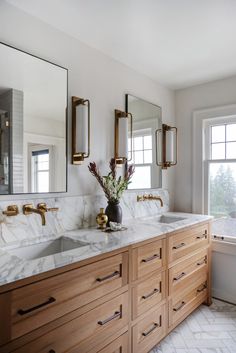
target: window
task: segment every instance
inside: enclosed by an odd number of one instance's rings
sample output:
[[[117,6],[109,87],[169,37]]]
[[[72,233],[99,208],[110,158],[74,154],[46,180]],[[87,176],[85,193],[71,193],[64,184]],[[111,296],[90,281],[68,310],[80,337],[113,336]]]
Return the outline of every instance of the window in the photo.
[[[31,164],[32,168],[32,181],[31,179],[32,187],[32,192],[49,192],[49,150],[47,149],[43,149],[45,150],[32,151],[32,160]]]
[[[133,136],[133,153],[131,163],[135,165],[135,172],[132,178],[132,182],[129,187],[130,189],[151,188],[151,178],[152,158],[153,160],[152,151],[152,142],[153,144],[152,138],[151,129],[140,130],[134,131]],[[129,159],[131,159],[131,138],[129,138]]]
[[[208,213],[216,218],[213,220],[213,234],[230,238],[232,240],[234,237],[236,242],[236,123],[233,117],[231,122],[228,118],[226,123],[213,123],[213,120],[207,123],[206,128],[206,168],[207,186],[208,184],[207,193]]]

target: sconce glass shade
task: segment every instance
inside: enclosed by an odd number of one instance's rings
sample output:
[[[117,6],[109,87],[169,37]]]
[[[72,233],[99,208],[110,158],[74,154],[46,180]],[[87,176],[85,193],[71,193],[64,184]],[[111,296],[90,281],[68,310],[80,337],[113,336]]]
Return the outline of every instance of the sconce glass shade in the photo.
[[[81,104],[76,106],[76,151],[79,151],[85,155],[89,154],[88,153],[88,106],[84,104]]]
[[[174,161],[174,147],[175,149],[174,142],[175,138],[173,130],[167,130],[166,133],[166,162],[172,164]]]
[[[119,138],[118,145],[118,155],[119,157],[124,159],[128,159],[128,121],[127,117],[123,117],[119,119],[119,129],[118,134]]]
[[[128,160],[128,151],[129,123],[129,119],[130,117],[131,133],[131,141],[132,139],[132,114],[130,113],[123,112],[119,110],[115,110],[115,159],[117,164],[121,164],[126,163],[124,162]]]
[[[87,100],[73,96],[72,99],[72,163],[78,165],[83,163],[84,159],[89,157],[90,153],[90,104],[89,100]]]
[[[166,169],[177,164],[177,129],[176,127],[172,127],[165,124],[163,124],[161,129],[156,130],[156,146],[158,146],[161,152],[157,153],[157,158],[156,163],[157,165],[162,167],[162,169]]]

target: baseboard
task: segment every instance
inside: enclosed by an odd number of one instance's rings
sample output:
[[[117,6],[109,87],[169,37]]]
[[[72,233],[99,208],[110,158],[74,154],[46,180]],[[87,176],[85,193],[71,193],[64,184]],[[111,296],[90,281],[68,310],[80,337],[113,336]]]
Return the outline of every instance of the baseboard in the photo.
[[[212,297],[213,297],[220,300],[231,303],[236,305],[236,299],[234,295],[234,297],[227,293],[223,291],[218,289],[212,288]]]

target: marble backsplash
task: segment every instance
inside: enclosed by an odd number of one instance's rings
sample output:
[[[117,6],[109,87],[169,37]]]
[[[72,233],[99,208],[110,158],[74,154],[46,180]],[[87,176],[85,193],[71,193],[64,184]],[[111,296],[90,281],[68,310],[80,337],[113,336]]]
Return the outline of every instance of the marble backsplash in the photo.
[[[88,228],[96,225],[95,219],[100,207],[106,207],[107,203],[106,198],[102,195],[92,195],[90,196],[51,197],[44,199],[28,199],[13,201],[0,201],[0,247],[4,245],[35,238],[52,235],[58,236],[66,231],[82,228]],[[151,201],[137,202],[137,195],[145,193],[141,191],[129,191],[125,193],[120,203],[123,213],[123,224],[130,219],[153,216],[169,211],[169,194],[167,190],[161,189],[155,189],[147,192],[161,197],[164,204],[162,208],[159,201]],[[32,203],[36,206],[40,202],[46,202],[48,207],[57,207],[60,209],[56,212],[46,212],[46,225],[42,227],[40,214],[33,214],[26,216],[22,214],[22,206],[28,203]],[[9,204],[14,204],[18,205],[20,212],[17,216],[8,217],[2,214],[2,211],[6,209]]]

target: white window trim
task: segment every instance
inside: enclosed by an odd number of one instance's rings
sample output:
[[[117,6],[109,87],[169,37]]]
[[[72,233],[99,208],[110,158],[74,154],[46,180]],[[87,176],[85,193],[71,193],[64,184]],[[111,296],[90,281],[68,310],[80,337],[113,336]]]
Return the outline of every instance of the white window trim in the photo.
[[[54,170],[55,170],[54,166],[55,162],[54,155],[54,150],[52,145],[47,145],[41,144],[43,145],[35,144],[37,145],[32,144],[29,144],[28,147],[28,174],[29,172],[28,181],[29,185],[28,186],[31,193],[32,191],[32,152],[35,151],[46,149],[50,150],[49,151],[49,193],[51,189],[52,191],[52,182],[54,179]]]
[[[192,169],[192,212],[195,213],[208,214],[208,207],[204,198],[204,195],[208,195],[208,182],[206,182],[206,176],[207,169],[205,151],[204,140],[204,134],[206,130],[204,127],[209,120],[217,119],[217,123],[220,122],[224,117],[224,122],[236,116],[236,103],[231,105],[222,106],[201,110],[197,110],[193,112],[193,126],[192,124],[193,132],[193,141],[192,158],[193,162]]]

